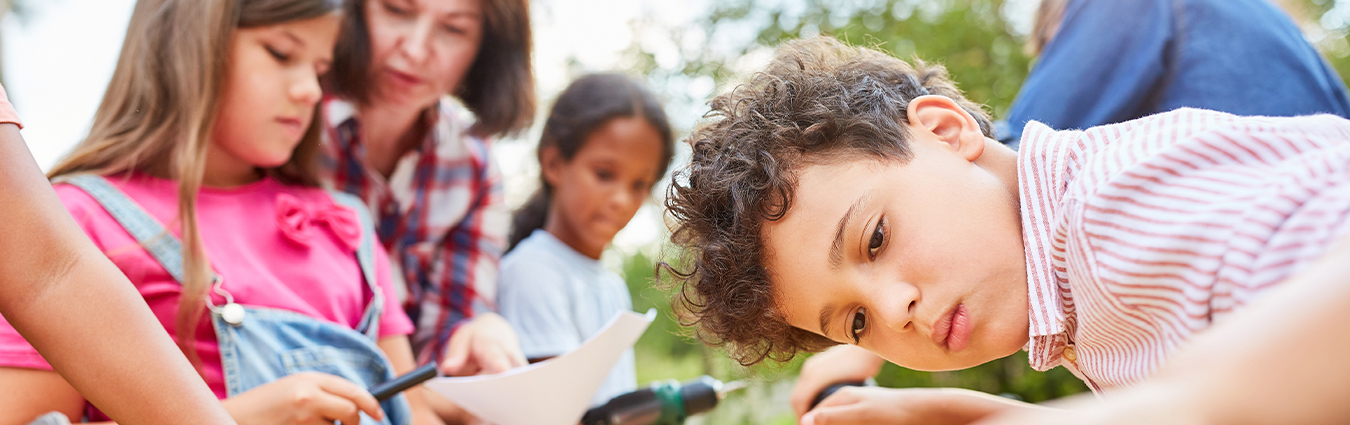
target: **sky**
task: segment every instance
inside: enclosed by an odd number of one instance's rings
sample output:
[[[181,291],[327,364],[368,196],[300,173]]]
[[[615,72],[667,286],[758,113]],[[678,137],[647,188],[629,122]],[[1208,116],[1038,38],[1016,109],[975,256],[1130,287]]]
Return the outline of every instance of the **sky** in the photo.
[[[11,14],[0,20],[0,48],[3,52],[4,86],[25,124],[23,134],[40,167],[49,168],[86,134],[115,64],[135,0],[21,0],[26,8],[21,17]],[[625,69],[623,53],[637,37],[645,50],[655,52],[658,65],[678,60],[678,46],[660,30],[634,31],[636,23],[670,29],[695,18],[712,0],[533,0],[531,4],[535,47],[535,72],[540,113],[532,130],[518,138],[499,141],[494,151],[506,180],[507,201],[513,206],[523,203],[538,185],[538,165],[534,158],[534,144],[553,99],[577,73]],[[640,250],[652,256],[665,232],[657,200],[644,207],[614,241],[618,253],[606,253],[606,263],[614,267],[616,259]],[[667,111],[678,132],[690,128],[706,108],[701,101],[714,91],[712,80],[683,81],[681,89],[692,93],[693,102],[667,104]],[[1029,15],[1035,0],[1011,0],[1014,15]],[[737,63],[737,67],[753,67],[769,58],[766,54]],[[679,42],[700,42],[696,36]],[[782,0],[785,5],[799,0]]]

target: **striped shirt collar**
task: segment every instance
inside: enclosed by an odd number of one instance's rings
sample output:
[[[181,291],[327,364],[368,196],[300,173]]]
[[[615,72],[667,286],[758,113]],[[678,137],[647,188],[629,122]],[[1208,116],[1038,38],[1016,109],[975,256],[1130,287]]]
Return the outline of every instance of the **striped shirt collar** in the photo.
[[[1030,352],[1039,348],[1037,338],[1058,335],[1065,331],[1065,315],[1061,286],[1067,284],[1064,259],[1056,256],[1053,224],[1062,212],[1063,199],[1080,164],[1072,152],[1082,131],[1055,131],[1038,122],[1030,122],[1025,128],[1017,158],[1021,220],[1026,260],[1029,318],[1029,341],[1025,349]]]

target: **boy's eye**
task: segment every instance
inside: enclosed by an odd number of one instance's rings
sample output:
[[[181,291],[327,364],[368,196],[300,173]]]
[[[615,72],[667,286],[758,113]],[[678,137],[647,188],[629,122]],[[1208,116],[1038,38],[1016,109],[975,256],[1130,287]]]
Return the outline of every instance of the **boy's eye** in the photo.
[[[461,28],[457,26],[453,25],[442,25],[443,30],[451,34],[457,34],[455,35],[463,34],[466,32]]]
[[[280,62],[284,63],[290,61],[290,56],[282,53],[270,46],[265,46],[265,48],[270,55],[275,59]]]
[[[865,308],[860,308],[855,312],[850,332],[850,334],[853,338],[856,344],[860,343],[860,336],[865,329],[866,325],[866,319]]]
[[[880,248],[884,245],[886,233],[886,221],[884,217],[880,220],[879,220],[869,241],[868,248],[868,254],[871,259],[875,259],[878,253]]]
[[[596,177],[602,181],[610,181],[614,179],[614,173],[607,170],[596,170]]]

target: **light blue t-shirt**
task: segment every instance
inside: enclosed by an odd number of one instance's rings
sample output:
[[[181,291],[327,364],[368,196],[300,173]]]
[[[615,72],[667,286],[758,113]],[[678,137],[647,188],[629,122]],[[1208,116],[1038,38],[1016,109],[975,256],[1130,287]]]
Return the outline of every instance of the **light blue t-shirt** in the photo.
[[[526,358],[552,357],[567,353],[598,332],[618,311],[631,311],[631,298],[626,283],[616,274],[604,268],[600,262],[576,251],[543,229],[535,231],[504,256],[501,263],[498,293],[499,313],[508,320],[518,334]],[[602,404],[619,395],[635,390],[637,386],[633,351],[630,347],[622,356],[592,399],[592,405]]]

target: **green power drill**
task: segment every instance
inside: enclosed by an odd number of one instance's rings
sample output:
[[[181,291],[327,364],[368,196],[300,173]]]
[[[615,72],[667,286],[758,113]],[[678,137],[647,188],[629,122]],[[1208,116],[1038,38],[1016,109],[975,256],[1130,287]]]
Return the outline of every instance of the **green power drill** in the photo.
[[[586,412],[581,421],[581,425],[681,425],[690,416],[712,410],[727,393],[743,388],[745,384],[742,380],[726,384],[706,375],[682,384],[675,380],[656,381],[650,387],[617,396],[603,405],[593,408]]]

